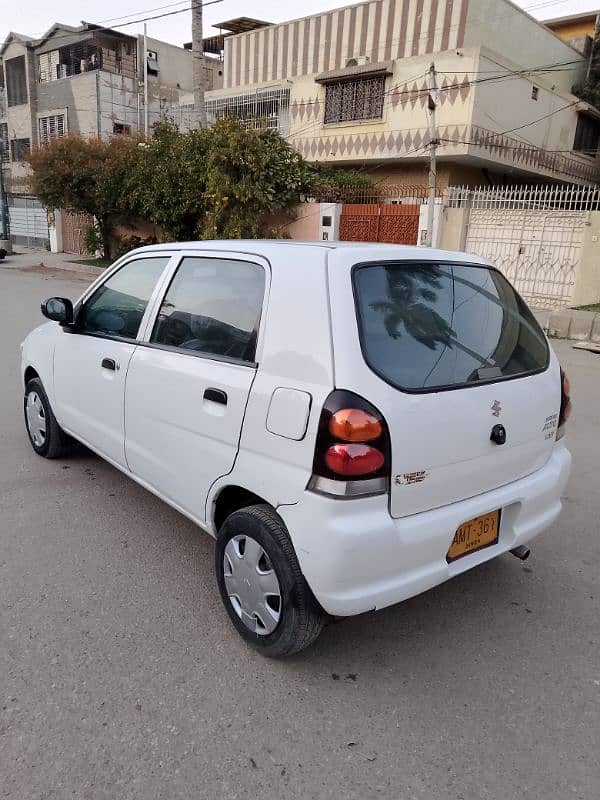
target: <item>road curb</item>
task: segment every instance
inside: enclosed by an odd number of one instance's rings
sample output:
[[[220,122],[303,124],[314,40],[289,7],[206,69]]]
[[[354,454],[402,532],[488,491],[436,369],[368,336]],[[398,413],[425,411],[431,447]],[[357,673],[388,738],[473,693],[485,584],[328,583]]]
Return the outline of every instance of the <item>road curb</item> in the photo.
[[[535,312],[536,317],[549,337],[561,339],[569,339],[578,341],[600,343],[600,313],[589,311],[573,309],[563,309],[555,312]]]

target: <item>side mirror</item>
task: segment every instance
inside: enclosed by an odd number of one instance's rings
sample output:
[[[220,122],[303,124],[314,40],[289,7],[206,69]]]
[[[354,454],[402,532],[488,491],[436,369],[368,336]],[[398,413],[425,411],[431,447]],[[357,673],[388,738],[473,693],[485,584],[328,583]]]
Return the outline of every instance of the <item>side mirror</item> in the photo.
[[[67,298],[53,297],[48,299],[41,304],[41,311],[43,315],[49,319],[65,325],[69,325],[73,323],[73,306],[71,301]]]

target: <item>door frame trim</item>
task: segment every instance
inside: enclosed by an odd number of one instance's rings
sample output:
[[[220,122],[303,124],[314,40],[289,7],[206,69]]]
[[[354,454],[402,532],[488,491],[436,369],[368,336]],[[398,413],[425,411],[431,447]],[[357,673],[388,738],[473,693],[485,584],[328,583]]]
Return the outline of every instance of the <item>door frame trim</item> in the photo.
[[[184,249],[174,253],[162,276],[157,285],[157,291],[151,298],[138,333],[137,344],[141,346],[148,346],[173,352],[256,368],[261,359],[265,331],[266,327],[265,323],[271,286],[271,264],[266,257],[255,254],[236,251],[222,250],[194,250]],[[184,258],[191,258],[202,259],[202,258],[239,261],[254,264],[263,268],[265,275],[265,284],[257,335],[255,357],[253,362],[195,351],[187,351],[180,348],[149,342],[164,297]]]

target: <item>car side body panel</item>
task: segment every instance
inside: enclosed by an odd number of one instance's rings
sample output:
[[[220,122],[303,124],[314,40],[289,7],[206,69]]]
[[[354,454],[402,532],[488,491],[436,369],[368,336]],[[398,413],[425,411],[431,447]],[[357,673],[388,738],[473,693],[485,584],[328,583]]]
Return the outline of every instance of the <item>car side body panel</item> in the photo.
[[[316,432],[324,400],[334,387],[334,375],[325,248],[291,247],[285,254],[285,262],[273,268],[262,342],[257,356],[258,368],[247,405],[238,454],[232,472],[214,482],[209,494],[207,509],[207,526],[214,536],[214,503],[220,492],[228,485],[241,486],[258,495],[275,507],[299,502],[311,476]],[[310,395],[310,408],[305,434],[299,439],[286,438],[268,430],[267,425],[270,404],[274,393],[281,388],[296,390]]]

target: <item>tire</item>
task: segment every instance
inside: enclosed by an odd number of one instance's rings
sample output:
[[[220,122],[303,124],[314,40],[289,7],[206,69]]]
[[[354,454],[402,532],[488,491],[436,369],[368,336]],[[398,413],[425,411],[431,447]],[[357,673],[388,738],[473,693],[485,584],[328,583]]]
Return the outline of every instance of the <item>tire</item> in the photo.
[[[69,439],[58,423],[54,415],[42,383],[39,378],[34,378],[27,383],[24,398],[24,409],[25,423],[30,443],[37,454],[48,459],[60,458],[66,454],[69,448]],[[29,412],[27,406],[33,406]]]
[[[288,533],[280,516],[269,505],[253,505],[234,512],[225,520],[218,535],[215,553],[215,566],[218,585],[222,600],[236,630],[253,648],[266,657],[278,658],[295,654],[308,647],[319,635],[324,625],[325,617],[303,576]],[[273,591],[272,595],[262,594],[259,602],[253,603],[252,598],[242,604],[238,596],[233,594],[238,586],[246,592],[244,570],[255,585],[258,593]],[[259,613],[254,620],[247,612],[254,607]],[[255,556],[257,546],[263,554],[257,561]],[[279,602],[275,597],[276,584],[279,588]]]

